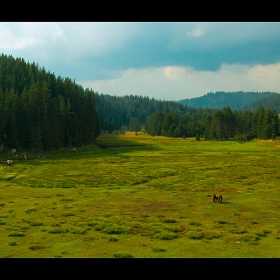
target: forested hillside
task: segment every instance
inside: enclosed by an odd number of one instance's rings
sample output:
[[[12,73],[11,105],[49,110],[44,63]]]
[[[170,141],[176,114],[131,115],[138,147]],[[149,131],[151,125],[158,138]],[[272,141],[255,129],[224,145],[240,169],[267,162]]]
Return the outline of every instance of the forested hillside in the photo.
[[[237,110],[242,109],[253,103],[257,101],[259,106],[256,109],[263,104],[261,104],[262,100],[272,97],[280,97],[280,94],[272,92],[245,92],[241,91],[237,92],[223,92],[221,91],[213,93],[211,92],[203,96],[195,98],[181,100],[180,103],[183,104],[198,108],[210,108],[221,109],[228,106],[233,110]],[[280,108],[280,104],[278,100],[279,106]],[[273,108],[268,106],[266,107]],[[279,112],[280,114],[280,109]]]
[[[2,54],[0,58],[0,150],[7,149],[14,149],[38,152],[66,147],[77,147],[94,143],[102,130],[110,132],[131,130],[136,132],[144,129],[150,135],[160,135],[172,137],[191,137],[222,140],[235,138],[244,139],[251,139],[255,137],[262,139],[275,139],[279,134],[279,118],[276,109],[279,107],[269,108],[273,102],[275,106],[279,101],[279,95],[274,93],[238,93],[237,95],[243,94],[251,102],[254,94],[260,97],[270,96],[267,100],[267,106],[262,106],[258,103],[254,103],[254,110],[234,110],[228,105],[222,108],[215,109],[210,106],[197,108],[174,101],[159,101],[152,98],[133,95],[120,97],[101,94],[92,90],[84,89],[69,78],[58,77],[33,63],[26,62],[22,59]],[[233,94],[219,93],[213,94],[209,92],[208,97],[218,96],[222,98],[233,96]]]
[[[0,141],[1,147],[20,149],[24,149],[36,152],[70,146],[79,146],[94,143],[96,138],[100,132],[98,115],[96,109],[94,101],[94,92],[84,89],[68,78],[57,77],[34,63],[25,62],[22,58],[16,58],[2,54],[0,57],[0,110],[1,114],[0,125]]]
[[[255,112],[258,110],[260,106],[267,108],[275,109],[279,115],[280,113],[280,94],[278,94],[255,102],[251,104],[244,108],[244,110],[249,110]]]
[[[124,126],[128,129],[134,131],[140,130],[140,126],[145,125],[147,120],[150,115],[155,113],[158,111],[168,111],[173,112],[179,115],[185,114],[187,112],[191,114],[207,111],[196,108],[190,107],[186,105],[181,104],[175,101],[159,101],[152,98],[133,95],[120,97],[112,96],[105,94],[100,94],[97,92],[95,92],[95,102],[97,109],[100,121],[100,128],[107,131],[118,130]]]

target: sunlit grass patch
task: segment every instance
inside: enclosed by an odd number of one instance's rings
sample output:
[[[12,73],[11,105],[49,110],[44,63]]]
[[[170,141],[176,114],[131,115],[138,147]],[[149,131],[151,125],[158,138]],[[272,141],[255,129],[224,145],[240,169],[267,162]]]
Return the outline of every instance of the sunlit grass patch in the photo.
[[[17,177],[17,173],[7,173],[3,175],[2,175],[1,179],[4,180],[9,181]]]

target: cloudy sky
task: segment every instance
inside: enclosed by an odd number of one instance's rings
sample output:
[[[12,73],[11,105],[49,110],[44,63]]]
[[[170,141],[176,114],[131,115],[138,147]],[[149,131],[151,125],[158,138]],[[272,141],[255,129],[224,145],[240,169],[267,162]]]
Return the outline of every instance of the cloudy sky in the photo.
[[[270,91],[280,93],[280,22],[0,22],[0,53],[22,58],[27,62],[34,62],[57,76],[68,77],[85,88],[89,88],[100,93],[116,96],[131,95],[146,96],[160,100],[171,100],[175,101],[202,96],[210,92],[223,91],[227,92],[240,91]]]

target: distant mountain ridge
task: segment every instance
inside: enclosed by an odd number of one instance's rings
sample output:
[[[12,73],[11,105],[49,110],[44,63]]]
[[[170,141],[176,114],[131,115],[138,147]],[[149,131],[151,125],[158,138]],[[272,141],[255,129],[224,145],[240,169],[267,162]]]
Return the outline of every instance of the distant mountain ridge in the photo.
[[[254,110],[261,106],[262,102],[266,100],[265,105],[270,108],[274,104],[270,100],[278,101],[279,107],[279,113],[280,111],[280,94],[273,92],[245,92],[241,91],[235,92],[225,92],[219,91],[214,93],[210,92],[203,96],[189,99],[185,99],[178,101],[179,103],[193,107],[200,108],[198,107],[204,108],[221,109],[228,106],[233,110],[237,110],[241,109],[248,108],[248,110]],[[249,106],[255,104],[252,108]],[[270,98],[276,98],[275,100]]]

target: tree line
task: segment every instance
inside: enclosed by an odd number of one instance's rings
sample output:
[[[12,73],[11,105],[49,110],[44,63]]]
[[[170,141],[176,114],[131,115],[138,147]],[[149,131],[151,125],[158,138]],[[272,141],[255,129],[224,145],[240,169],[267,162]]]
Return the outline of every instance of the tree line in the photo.
[[[0,110],[1,114],[0,125],[0,144],[6,148],[25,149],[31,151],[37,152],[71,146],[79,146],[94,143],[96,138],[100,133],[99,121],[94,98],[94,92],[88,89],[85,90],[69,78],[56,77],[53,73],[47,72],[34,63],[25,62],[22,58],[15,58],[2,54],[0,57]]]
[[[160,135],[172,137],[205,137],[205,139],[215,139],[222,140],[236,137],[250,139],[256,137],[262,139],[273,139],[279,135],[279,119],[276,110],[259,106],[257,110],[233,110],[228,106],[222,109],[204,108],[196,108],[174,101],[156,100],[152,98],[134,95],[118,97],[99,93],[87,88],[85,89],[69,78],[56,77],[53,73],[47,72],[37,64],[26,62],[21,58],[16,58],[2,54],[0,58],[0,147],[38,152],[45,150],[57,149],[63,147],[76,147],[93,144],[102,131],[128,130],[135,131],[145,130],[149,135]]]
[[[254,138],[265,139],[274,139],[278,136],[280,131],[279,124],[279,116],[275,109],[261,107],[255,112],[244,110],[233,110],[228,106],[221,109],[216,109],[212,111],[191,114],[188,112],[180,115],[174,112],[168,111],[165,112],[159,111],[149,116],[145,128],[148,134],[155,136],[182,137],[203,137],[207,140],[213,139],[222,140],[237,138],[241,140],[245,139],[249,140]]]

